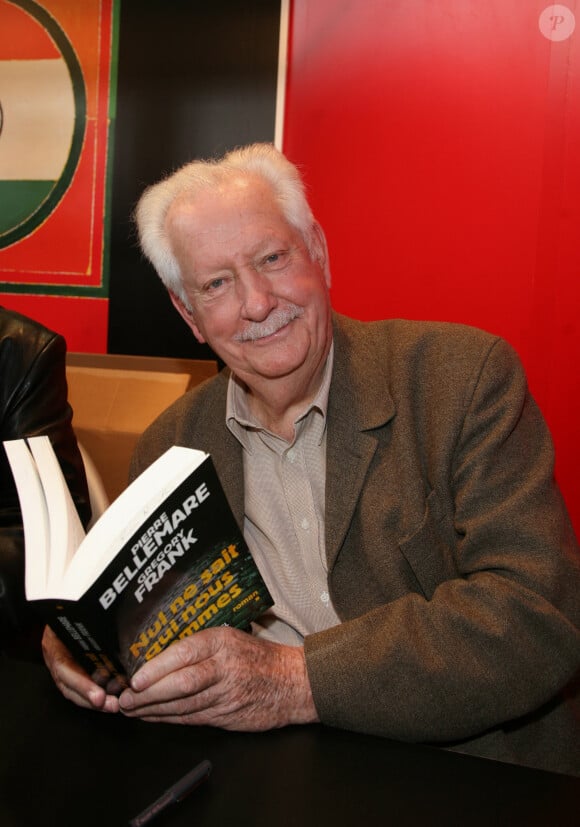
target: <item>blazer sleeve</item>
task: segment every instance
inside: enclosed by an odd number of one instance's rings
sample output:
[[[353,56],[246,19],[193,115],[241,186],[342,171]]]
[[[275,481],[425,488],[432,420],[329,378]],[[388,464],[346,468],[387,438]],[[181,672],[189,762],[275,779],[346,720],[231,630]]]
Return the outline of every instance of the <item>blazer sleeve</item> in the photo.
[[[424,589],[417,588],[305,640],[307,666],[317,709],[322,722],[410,741],[451,742],[472,737],[526,715],[548,703],[570,682],[580,666],[579,598],[580,573],[577,544],[553,477],[553,452],[550,436],[539,410],[528,391],[523,367],[507,343],[497,340],[484,357],[471,387],[466,391],[461,420],[445,428],[458,434],[447,451],[443,434],[433,462],[422,457],[427,495],[423,520],[404,548],[410,560],[417,559],[416,579],[420,583],[429,560]],[[352,591],[363,587],[352,568]],[[405,495],[405,478],[400,479],[401,497]]]

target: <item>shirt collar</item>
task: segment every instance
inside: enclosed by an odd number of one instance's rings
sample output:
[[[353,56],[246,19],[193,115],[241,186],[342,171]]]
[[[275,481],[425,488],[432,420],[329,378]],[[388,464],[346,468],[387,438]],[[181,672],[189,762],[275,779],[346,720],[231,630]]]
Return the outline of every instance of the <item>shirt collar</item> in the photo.
[[[226,424],[228,428],[246,450],[251,451],[248,435],[248,431],[266,431],[249,409],[248,393],[244,384],[232,372],[229,377],[226,404]],[[321,384],[315,396],[296,417],[294,425],[297,425],[313,411],[318,411],[321,416],[320,442],[324,436],[328,404],[328,398],[331,382],[334,352],[334,344],[332,341],[325,364]]]

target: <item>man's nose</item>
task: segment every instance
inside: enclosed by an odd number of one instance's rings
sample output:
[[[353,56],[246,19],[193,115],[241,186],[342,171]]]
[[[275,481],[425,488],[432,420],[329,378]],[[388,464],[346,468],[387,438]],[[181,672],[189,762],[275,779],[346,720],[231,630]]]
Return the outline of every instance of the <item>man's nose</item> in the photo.
[[[254,268],[248,268],[238,275],[238,286],[242,307],[242,313],[245,318],[255,321],[261,321],[266,318],[276,304],[276,300],[273,294],[272,285],[269,278]]]

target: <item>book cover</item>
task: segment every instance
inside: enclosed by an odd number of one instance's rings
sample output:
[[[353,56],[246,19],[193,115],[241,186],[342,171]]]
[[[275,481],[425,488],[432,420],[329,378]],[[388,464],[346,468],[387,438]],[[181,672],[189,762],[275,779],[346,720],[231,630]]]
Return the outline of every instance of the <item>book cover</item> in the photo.
[[[111,677],[131,676],[140,666],[175,641],[208,627],[226,625],[244,629],[273,602],[228,504],[210,456],[190,449],[173,447],[127,488],[90,530],[64,571],[59,589],[50,573],[50,562],[63,556],[50,554],[45,574],[49,587],[44,596],[37,590],[32,599],[54,631],[94,678],[101,683]],[[42,520],[62,525],[65,518],[38,496],[39,486],[29,486],[30,468],[26,469],[28,492],[33,491]],[[33,536],[37,537],[39,521],[32,515],[31,504],[21,496],[25,533],[27,570],[34,556],[28,544],[27,525],[33,519]],[[55,470],[51,467],[48,481],[41,469],[39,475],[44,489],[57,485]],[[173,469],[177,460],[184,460],[176,479],[167,480],[167,469]],[[37,464],[41,455],[33,437],[29,442]],[[198,465],[192,471],[187,464],[188,455],[188,451]],[[56,533],[49,527],[44,529],[50,539]],[[12,455],[11,462],[19,490],[17,473]],[[154,492],[142,500],[153,484]],[[5,443],[10,458],[12,446]]]

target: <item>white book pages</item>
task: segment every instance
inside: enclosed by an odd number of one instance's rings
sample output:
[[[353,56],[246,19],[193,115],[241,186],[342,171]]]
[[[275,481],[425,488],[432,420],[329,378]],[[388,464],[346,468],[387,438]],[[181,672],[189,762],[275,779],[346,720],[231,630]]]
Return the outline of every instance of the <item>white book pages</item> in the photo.
[[[45,500],[43,489],[34,459],[25,441],[20,439],[3,442],[14,478],[19,498],[24,527],[24,538],[27,564],[25,570],[25,591],[27,599],[34,600],[43,596],[47,586],[50,532],[48,511]]]

